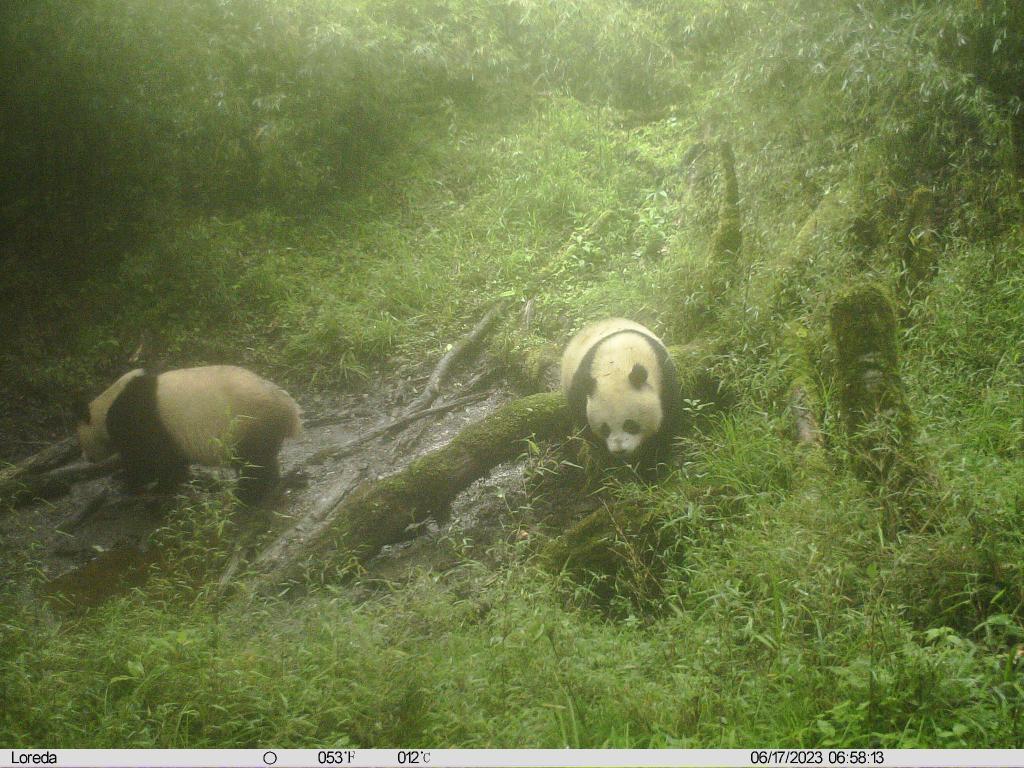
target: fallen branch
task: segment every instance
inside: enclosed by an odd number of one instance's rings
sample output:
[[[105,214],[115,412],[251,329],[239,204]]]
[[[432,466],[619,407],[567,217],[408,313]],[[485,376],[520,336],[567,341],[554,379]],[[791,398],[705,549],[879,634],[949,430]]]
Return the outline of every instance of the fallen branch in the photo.
[[[75,437],[68,437],[41,450],[29,457],[0,471],[0,500],[9,500],[13,506],[48,492],[52,494],[59,484],[53,479],[44,479],[47,473],[70,462],[80,455],[79,443]]]
[[[372,429],[345,443],[320,450],[308,459],[306,463],[315,464],[344,457],[360,446],[372,440],[399,430],[411,423],[425,417],[451,411],[462,406],[478,402],[486,397],[486,393],[477,393],[464,396],[443,404],[401,416],[379,427]]]
[[[120,459],[116,456],[99,463],[80,462],[48,471],[22,475],[3,488],[3,497],[9,498],[12,508],[37,498],[50,498],[67,493],[73,484],[86,480],[95,479],[111,473],[121,465]]]
[[[15,486],[22,477],[47,471],[67,463],[79,455],[80,450],[76,438],[70,437],[46,447],[29,457],[0,471],[0,496],[6,495],[8,488]]]
[[[449,375],[454,365],[464,356],[473,349],[478,342],[487,334],[505,308],[501,302],[490,309],[473,328],[470,332],[452,346],[442,357],[434,369],[423,391],[405,408],[405,414],[413,414],[426,408],[434,402],[440,393],[443,384]]]

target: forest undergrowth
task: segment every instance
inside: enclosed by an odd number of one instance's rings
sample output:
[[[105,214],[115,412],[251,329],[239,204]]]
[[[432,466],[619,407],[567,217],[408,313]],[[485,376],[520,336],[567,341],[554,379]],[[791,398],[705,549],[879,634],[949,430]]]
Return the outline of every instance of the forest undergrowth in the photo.
[[[70,403],[121,373],[138,347],[150,365],[245,364],[300,393],[354,390],[428,366],[496,300],[534,308],[528,333],[510,321],[495,341],[502,360],[563,343],[584,321],[622,314],[646,323],[673,345],[704,339],[737,404],[682,440],[671,473],[654,486],[602,475],[580,490],[616,511],[636,510],[654,521],[657,536],[620,535],[611,573],[550,572],[537,555],[552,528],[515,535],[526,509],[510,511],[509,534],[488,559],[367,591],[326,583],[293,600],[242,593],[225,602],[216,590],[235,507],[182,505],[157,535],[172,553],[138,591],[74,613],[26,598],[41,577],[31,551],[6,551],[0,598],[0,742],[44,747],[425,746],[443,747],[1024,746],[1024,196],[1024,13],[1010,0],[923,3],[604,0],[187,1],[44,0],[33,10],[2,11],[3,157],[12,174],[0,201],[2,454],[13,461],[39,442],[70,431]],[[912,423],[914,467],[927,467],[927,496],[886,495],[859,473],[841,410],[829,309],[851,285],[876,285],[896,309],[898,373]],[[712,254],[721,198],[720,141],[731,144],[739,183],[743,248],[730,264]],[[535,477],[527,504],[533,514],[559,504],[551,484],[583,482],[566,451],[523,444]],[[821,441],[807,446],[793,440],[793,384],[806,388],[820,421]],[[892,527],[892,508],[914,505],[913,525]]]

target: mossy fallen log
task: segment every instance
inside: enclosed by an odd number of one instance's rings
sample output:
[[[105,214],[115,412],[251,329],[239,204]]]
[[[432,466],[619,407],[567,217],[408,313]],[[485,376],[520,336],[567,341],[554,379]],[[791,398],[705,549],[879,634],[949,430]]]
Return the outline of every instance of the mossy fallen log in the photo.
[[[446,520],[451,502],[457,494],[498,464],[513,459],[524,450],[523,440],[529,438],[546,439],[566,434],[572,426],[568,406],[561,391],[532,395],[509,403],[479,422],[467,426],[446,446],[415,461],[400,473],[363,486],[343,501],[326,533],[335,546],[346,549],[354,558],[361,561],[374,554],[384,545],[401,540],[407,527],[429,517]]]
[[[253,565],[263,581],[271,583],[302,576],[312,562],[318,564],[311,570],[344,568],[366,562],[384,546],[407,539],[409,526],[431,519],[446,521],[452,501],[460,492],[502,462],[511,460],[524,451],[524,439],[547,440],[567,436],[573,427],[566,399],[560,391],[530,395],[510,402],[478,422],[465,427],[449,444],[425,455],[393,475],[358,486],[330,508],[316,514],[323,522],[303,528],[301,523],[264,549]],[[710,352],[696,344],[669,348],[679,367],[684,401],[715,406],[731,404],[730,392],[719,384],[707,368]],[[692,426],[692,419],[716,409],[695,407],[682,429]]]
[[[318,513],[324,522],[302,533],[301,523],[267,547],[256,559],[254,566],[262,581],[269,583],[306,576],[312,571],[341,569],[370,560],[383,546],[405,540],[409,526],[432,518],[442,521],[449,517],[451,501],[474,481],[502,462],[513,459],[523,451],[525,439],[547,439],[566,434],[572,426],[567,402],[560,391],[532,395],[510,402],[480,421],[466,427],[447,445],[421,457],[394,475],[361,484],[326,511]]]

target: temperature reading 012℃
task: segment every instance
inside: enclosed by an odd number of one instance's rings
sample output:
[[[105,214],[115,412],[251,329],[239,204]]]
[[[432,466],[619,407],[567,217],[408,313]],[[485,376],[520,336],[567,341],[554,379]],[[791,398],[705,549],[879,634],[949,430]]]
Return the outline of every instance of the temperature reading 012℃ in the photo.
[[[397,760],[399,765],[429,765],[431,761],[430,751],[426,750],[400,750],[397,754]]]

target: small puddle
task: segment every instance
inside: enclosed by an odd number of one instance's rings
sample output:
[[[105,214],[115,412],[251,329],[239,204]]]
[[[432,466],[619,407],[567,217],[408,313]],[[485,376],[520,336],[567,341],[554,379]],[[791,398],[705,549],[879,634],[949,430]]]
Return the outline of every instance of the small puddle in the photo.
[[[94,606],[112,597],[122,595],[144,584],[149,574],[149,566],[158,561],[158,553],[152,548],[145,551],[136,546],[123,546],[105,551],[82,565],[46,582],[42,593],[55,607],[72,611],[82,608]]]

